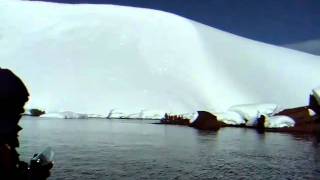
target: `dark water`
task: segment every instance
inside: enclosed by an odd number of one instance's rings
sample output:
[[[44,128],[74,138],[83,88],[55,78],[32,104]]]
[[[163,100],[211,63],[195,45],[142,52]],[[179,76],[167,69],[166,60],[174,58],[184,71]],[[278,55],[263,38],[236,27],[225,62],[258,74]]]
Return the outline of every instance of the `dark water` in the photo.
[[[271,133],[259,134],[252,130],[229,128],[222,129],[218,132],[199,131],[188,127],[157,125],[152,124],[148,121],[91,119],[85,120],[40,119],[25,117],[20,123],[24,129],[20,134],[21,145],[20,152],[23,160],[28,160],[34,152],[40,151],[50,145],[56,152],[55,163],[51,179],[320,179],[320,146],[312,137],[304,136],[294,136],[289,134]]]

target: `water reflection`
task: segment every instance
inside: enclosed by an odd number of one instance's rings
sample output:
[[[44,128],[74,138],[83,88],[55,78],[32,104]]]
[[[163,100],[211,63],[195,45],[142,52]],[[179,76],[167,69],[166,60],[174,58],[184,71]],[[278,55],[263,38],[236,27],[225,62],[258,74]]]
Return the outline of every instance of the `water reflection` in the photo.
[[[182,126],[156,125],[141,121],[109,120],[74,120],[38,119],[23,119],[21,124],[24,128],[21,134],[21,156],[26,160],[35,152],[41,151],[44,147],[50,145],[56,152],[56,165],[53,171],[53,179],[175,179],[210,179],[214,178],[223,179],[249,179],[294,179],[298,178],[315,179],[320,175],[320,160],[319,143],[309,136],[293,134],[275,133],[259,133],[252,129],[230,128],[223,128],[218,131],[201,131],[191,128]]]

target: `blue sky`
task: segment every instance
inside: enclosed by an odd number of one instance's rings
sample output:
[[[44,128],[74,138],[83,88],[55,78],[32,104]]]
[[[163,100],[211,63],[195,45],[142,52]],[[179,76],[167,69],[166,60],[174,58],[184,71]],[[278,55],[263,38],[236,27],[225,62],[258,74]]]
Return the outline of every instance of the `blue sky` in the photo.
[[[197,21],[219,29],[252,39],[278,45],[289,44],[311,40],[320,39],[320,0],[45,0],[45,1],[69,3],[80,3],[113,4],[141,7],[156,9],[174,13]]]

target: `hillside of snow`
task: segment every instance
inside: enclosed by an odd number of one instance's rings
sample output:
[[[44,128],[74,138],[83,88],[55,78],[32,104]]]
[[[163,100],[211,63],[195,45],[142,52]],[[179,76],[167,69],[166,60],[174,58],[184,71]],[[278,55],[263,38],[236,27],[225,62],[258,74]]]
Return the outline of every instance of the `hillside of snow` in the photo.
[[[86,113],[107,114],[113,109],[130,114],[138,113],[142,110],[150,111],[187,113],[199,110],[223,110],[233,105],[255,103],[274,103],[284,107],[292,107],[306,105],[308,101],[308,96],[312,89],[320,85],[320,57],[254,41],[227,33],[205,25],[168,13],[154,10],[110,5],[72,5],[25,1],[5,0],[0,2],[0,66],[14,71],[25,83],[30,91],[31,97],[26,107],[43,109],[48,112],[67,111]]]
[[[296,43],[288,44],[281,45],[284,47],[293,49],[305,52],[316,55],[320,55],[320,39],[313,39],[315,40],[310,40]]]

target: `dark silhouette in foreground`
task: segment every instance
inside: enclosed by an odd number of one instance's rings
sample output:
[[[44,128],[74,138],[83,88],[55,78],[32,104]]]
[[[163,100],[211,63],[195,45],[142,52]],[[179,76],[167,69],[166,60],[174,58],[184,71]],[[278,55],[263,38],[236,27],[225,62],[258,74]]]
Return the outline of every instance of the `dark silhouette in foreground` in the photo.
[[[15,149],[19,147],[18,132],[23,129],[18,125],[21,115],[24,111],[24,104],[28,101],[29,95],[27,89],[21,80],[14,74],[9,70],[0,68],[0,180],[12,179],[25,180],[23,179],[40,180],[45,179],[50,176],[50,171],[49,171],[52,167],[52,163],[45,166],[39,167],[30,166],[25,162],[19,161],[19,155]]]

